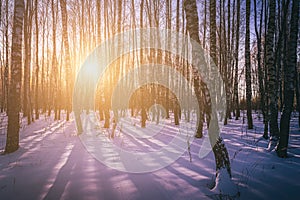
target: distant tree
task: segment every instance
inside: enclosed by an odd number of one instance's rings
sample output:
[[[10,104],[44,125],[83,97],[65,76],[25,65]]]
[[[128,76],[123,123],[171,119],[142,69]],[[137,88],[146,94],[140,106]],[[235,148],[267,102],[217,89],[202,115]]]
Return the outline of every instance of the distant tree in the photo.
[[[14,0],[14,14],[13,25],[12,40],[11,73],[11,77],[9,87],[9,98],[10,100],[8,106],[8,118],[7,139],[5,149],[5,153],[10,153],[16,151],[19,147],[19,130],[20,126],[19,121],[19,116],[21,104],[20,98],[21,94],[20,89],[21,91],[22,65],[22,32],[23,28],[24,6],[24,0]]]
[[[39,29],[38,12],[38,0],[35,0],[35,30],[36,34],[35,39],[36,39],[35,44],[35,59],[36,57],[35,63],[36,67],[35,78],[35,119],[39,119],[39,55],[38,57],[39,51]]]
[[[4,61],[3,60],[5,59],[1,59],[3,54],[3,53],[0,49],[0,77],[1,83],[0,81],[1,87],[1,91],[0,95],[1,93],[0,104],[0,113],[3,112],[4,112],[5,93],[4,90],[5,92],[5,84],[3,72]],[[0,26],[3,30],[2,15],[2,11],[0,11]],[[2,10],[2,0],[0,3],[0,7]],[[3,38],[2,42],[4,45],[4,37],[1,38]]]
[[[47,71],[46,69],[45,54],[45,48],[46,32],[48,20],[46,13],[48,14],[48,10],[49,6],[48,7],[49,1],[50,0],[47,0],[46,5],[45,4],[42,8],[41,15],[41,19],[42,27],[41,25],[42,31],[42,41],[41,65],[41,89],[43,96],[42,94],[41,102],[41,106],[44,114],[46,112],[46,108],[48,99],[48,87],[46,87],[46,85],[47,81],[45,76]]]
[[[70,65],[70,52],[69,48],[68,29],[68,16],[67,9],[66,0],[60,0],[61,11],[62,21],[62,35],[64,47],[65,57],[65,74],[66,94],[66,109],[67,113],[66,120],[69,121],[69,117],[71,109],[70,104],[71,106],[71,100],[70,89],[71,89],[69,85],[71,79],[70,72],[71,72]]]
[[[255,15],[254,24],[256,36],[257,50],[256,60],[257,58],[258,78],[259,87],[260,99],[260,107],[262,112],[264,125],[264,131],[263,136],[266,140],[268,137],[268,119],[267,112],[268,110],[265,96],[267,91],[265,91],[265,86],[264,71],[263,69],[261,56],[262,50],[262,32],[263,8],[263,4],[261,5],[260,14],[259,28],[258,29],[257,20],[257,14],[258,16],[257,8],[257,4],[256,0],[254,0],[254,17]]]
[[[9,37],[8,33],[9,29],[9,5],[8,7],[9,2],[10,1],[6,0],[6,10],[5,8],[6,16],[5,34],[5,55],[6,59],[5,60],[4,77],[4,99],[6,110],[8,106],[8,99],[9,81]]]
[[[101,41],[101,8],[100,1],[96,1],[96,6],[97,16],[96,20],[97,18],[96,22],[97,20],[97,44],[99,45]]]
[[[239,100],[238,89],[238,75],[239,77],[238,70],[239,52],[239,48],[240,30],[240,0],[237,0],[237,5],[236,10],[237,14],[236,29],[236,36],[235,41],[236,39],[235,54],[234,52],[235,59],[234,76],[234,103],[236,111],[235,115],[235,119],[238,120],[240,116]]]
[[[277,95],[279,99],[279,100],[278,104],[280,109],[278,110],[282,111],[283,103],[283,94],[282,90],[283,86],[283,80],[282,82],[283,76],[282,69],[284,65],[286,65],[287,40],[286,38],[288,37],[287,33],[287,16],[289,11],[288,10],[290,1],[283,0],[280,2],[278,1],[277,11],[277,15],[275,17],[276,27],[277,31],[275,33],[274,57],[275,57],[274,61],[276,72],[276,84],[275,88],[278,90]]]
[[[139,104],[140,102],[141,114],[141,127],[146,127],[146,112],[145,108],[146,109],[144,105],[144,101],[142,97],[142,94],[141,97]],[[140,28],[143,28],[144,12],[144,0],[141,0],[140,9]],[[140,62],[142,62],[144,58],[143,54],[144,50],[142,49],[140,49]],[[143,41],[143,39],[142,41],[143,36],[141,36],[140,42],[142,46]]]
[[[225,0],[223,0],[222,7],[221,17],[222,19],[222,26],[220,26],[222,31],[221,37],[219,37],[220,42],[222,45],[222,52],[221,49],[219,53],[221,56],[220,63],[219,63],[222,69],[222,73],[224,84],[225,82],[226,102],[226,114],[224,120],[224,125],[228,125],[228,119],[231,119],[232,101],[231,102],[232,93],[231,95],[232,87],[232,68],[233,70],[232,63],[232,46],[234,42],[232,39],[231,35],[234,35],[234,29],[231,29],[231,0],[227,0],[227,21],[226,18],[226,13]]]
[[[300,64],[298,61],[298,64],[296,66],[296,76],[295,80],[296,79],[295,83],[296,85],[296,89],[295,87],[296,91],[297,106],[298,114],[299,112],[298,121],[298,125],[300,129],[300,73],[299,66],[300,68]]]
[[[6,39],[5,40],[5,61],[3,77],[2,81],[3,91],[2,101],[3,105],[3,110],[7,110],[8,98],[8,94],[9,70],[9,38],[8,34],[9,24],[9,13],[8,8],[9,10],[8,4],[9,4],[8,0],[6,0],[5,7],[5,25],[2,26],[5,26],[5,37],[4,36],[3,41],[4,44],[4,38]]]
[[[24,15],[24,54],[25,52],[24,61],[24,68],[23,89],[23,113],[26,118],[27,116],[27,123],[30,124],[32,120],[31,96],[30,86],[31,80],[31,66],[32,52],[31,48],[32,40],[32,33],[33,11],[33,5],[32,0],[28,0],[27,2],[26,0],[26,5]]]
[[[51,0],[51,4],[52,24],[52,42],[53,48],[52,59],[51,72],[50,89],[50,97],[51,101],[49,103],[48,115],[50,116],[51,110],[52,107],[54,110],[55,115],[54,118],[55,120],[59,120],[60,116],[59,115],[58,106],[59,102],[58,91],[58,64],[56,52],[56,40],[57,20],[57,6],[58,4],[53,0]]]
[[[171,5],[170,0],[166,0],[166,29],[171,29],[171,17],[172,19],[171,12]],[[169,118],[169,109],[170,109],[169,105],[169,101],[167,99],[166,104],[166,108],[165,106],[166,112],[166,118]],[[166,63],[168,63],[172,65],[171,62],[171,58],[169,54],[165,54],[165,59]],[[166,78],[169,85],[170,82],[169,75],[169,71],[167,67],[167,76]],[[166,97],[164,98],[168,99],[170,98],[169,91],[168,89],[166,92]],[[170,41],[169,39],[166,43],[167,46],[170,46]]]
[[[5,101],[4,96],[5,98],[4,92],[5,88],[4,90],[4,79],[2,67],[3,67],[3,60],[1,59],[2,55],[3,52],[0,49],[0,70],[1,90],[0,107],[0,112],[4,112],[4,103]],[[0,27],[3,28],[2,25],[3,27],[2,20],[2,1],[0,1]],[[2,42],[4,45],[4,36]]]

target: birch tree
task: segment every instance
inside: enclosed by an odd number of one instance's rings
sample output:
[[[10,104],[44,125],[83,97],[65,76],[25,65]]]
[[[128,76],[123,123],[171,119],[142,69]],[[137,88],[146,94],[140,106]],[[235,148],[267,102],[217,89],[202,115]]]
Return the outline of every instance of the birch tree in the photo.
[[[247,111],[247,115],[248,129],[253,129],[252,112],[252,108],[251,104],[252,98],[251,79],[251,71],[250,52],[250,14],[251,2],[250,0],[246,0],[246,26],[245,45],[245,67],[246,87],[246,93]]]
[[[234,106],[236,110],[235,115],[235,119],[238,120],[240,116],[239,100],[238,87],[238,76],[239,76],[238,72],[239,54],[239,49],[240,31],[240,0],[237,0],[237,5],[236,9],[237,14],[236,29],[236,34],[235,38],[236,42],[235,51],[234,57],[235,57],[234,78]]]
[[[279,143],[276,149],[277,155],[280,157],[287,157],[287,153],[289,134],[290,125],[291,113],[293,109],[293,105],[295,89],[295,84],[294,86],[295,79],[297,60],[297,46],[299,27],[299,0],[293,0],[291,19],[290,30],[289,29],[290,35],[288,42],[289,45],[287,55],[287,65],[283,66],[284,74],[284,98],[283,111],[281,116],[280,125],[280,135]]]
[[[276,0],[270,0],[268,1],[269,5],[269,14],[267,30],[266,41],[266,64],[268,79],[268,91],[270,103],[269,102],[270,116],[270,141],[268,149],[269,148],[270,149],[274,148],[278,140],[278,138],[279,132],[277,118],[278,120],[277,98],[276,77],[276,71],[274,59],[274,44],[275,22],[275,16]]]
[[[258,19],[257,4],[256,0],[254,0],[254,17],[255,15],[254,24],[256,37],[257,53],[256,57],[257,61],[258,75],[259,91],[260,95],[260,108],[263,116],[264,130],[263,136],[266,140],[268,137],[268,118],[267,113],[268,111],[266,103],[265,92],[265,88],[266,82],[265,84],[263,65],[261,56],[262,50],[262,32],[263,8],[263,4],[261,5],[259,23],[259,28],[258,25],[257,21]]]
[[[70,87],[69,86],[71,81],[70,72],[70,52],[69,48],[68,29],[68,17],[66,5],[66,0],[60,0],[61,11],[62,21],[62,31],[63,37],[62,35],[63,40],[65,56],[65,75],[66,93],[66,109],[67,113],[66,120],[69,121],[69,117],[71,109],[70,107],[71,103]]]
[[[12,42],[12,46],[11,69],[11,77],[9,87],[9,97],[10,101],[8,105],[8,120],[7,135],[7,139],[5,149],[5,153],[10,153],[16,151],[19,147],[19,130],[20,126],[19,123],[21,102],[20,98],[21,94],[20,90],[21,88],[22,62],[22,31],[23,27],[24,7],[24,0],[14,0],[14,14],[13,23]]]
[[[33,9],[32,0],[28,0],[27,2],[26,0],[26,6],[24,14],[24,51],[25,55],[24,60],[24,69],[23,90],[23,113],[27,118],[27,123],[30,124],[32,119],[32,115],[31,110],[32,112],[31,103],[30,89],[31,75],[30,77],[31,71],[31,60],[32,56],[31,52],[32,34],[32,29]]]
[[[9,38],[8,34],[9,24],[8,4],[8,0],[6,0],[6,7],[5,12],[6,16],[5,33],[5,59],[4,76],[3,80],[4,82],[4,102],[4,106],[7,110],[8,105],[8,101],[9,79]]]
[[[229,177],[231,177],[231,171],[230,162],[227,150],[224,143],[223,139],[219,136],[215,139],[216,135],[210,134],[209,135],[211,142],[216,164],[216,177],[220,176],[220,172],[223,168],[227,172]],[[186,26],[188,31],[191,38],[200,44],[200,41],[198,33],[198,24],[199,20],[198,17],[196,1],[194,0],[185,0],[184,5],[186,16]],[[216,0],[211,0],[209,5],[210,9],[210,54],[213,61],[216,61],[216,33],[215,35],[216,27]],[[207,106],[212,106],[208,103],[210,100],[209,92],[207,86],[202,81],[200,84],[198,80],[194,81],[195,87],[195,91],[199,91],[201,85],[201,89],[206,100]],[[200,65],[201,63],[200,55],[196,48],[192,44],[192,55],[196,55],[200,57],[195,59],[195,65]],[[211,111],[208,115],[215,114],[215,111]],[[199,94],[196,93],[197,98],[199,98]],[[193,71],[197,71],[195,68]]]
[[[39,83],[39,55],[38,57],[39,51],[39,29],[38,12],[38,0],[35,0],[35,29],[36,33],[35,40],[36,38],[35,45],[35,59],[36,57],[35,63],[36,67],[35,82],[35,119],[39,119]]]

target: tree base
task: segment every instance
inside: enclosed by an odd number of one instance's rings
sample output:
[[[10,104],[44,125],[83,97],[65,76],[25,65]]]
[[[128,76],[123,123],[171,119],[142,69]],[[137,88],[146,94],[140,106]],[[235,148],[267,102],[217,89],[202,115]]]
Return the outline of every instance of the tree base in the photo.
[[[269,142],[267,150],[269,151],[273,151],[271,150],[275,149],[276,145],[277,147],[278,141],[278,137],[276,136],[271,136]]]
[[[288,156],[287,152],[287,148],[280,148],[282,149],[277,148],[276,151],[278,157],[283,158],[287,158]]]
[[[220,136],[217,140],[216,144],[214,145],[213,150],[216,162],[216,168],[217,172],[222,169],[225,168],[227,171],[229,175],[230,178],[231,176],[231,171],[230,162],[227,149],[226,148],[222,138]]]
[[[204,136],[201,134],[197,133],[195,136],[195,138],[202,138]]]
[[[266,136],[264,133],[263,138],[267,140],[269,138],[267,134]]]
[[[217,171],[216,179],[214,189],[213,187],[212,192],[222,195],[231,196],[231,197],[236,196],[239,194],[238,190],[236,186],[233,182],[226,168],[221,168],[221,169]]]
[[[15,145],[17,146],[10,146],[5,148],[4,154],[7,154],[12,153],[18,150],[19,149],[19,145]]]

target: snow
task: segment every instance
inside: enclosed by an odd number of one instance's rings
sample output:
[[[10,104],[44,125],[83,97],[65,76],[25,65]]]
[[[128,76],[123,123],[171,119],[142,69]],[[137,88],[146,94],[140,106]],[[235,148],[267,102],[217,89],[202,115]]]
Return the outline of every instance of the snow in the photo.
[[[247,125],[243,124],[243,120],[229,120],[229,124],[223,127],[222,135],[230,157],[232,172],[232,180],[222,168],[215,180],[215,164],[212,152],[203,158],[199,158],[199,152],[205,139],[195,139],[190,143],[191,163],[188,151],[184,152],[177,160],[168,166],[149,173],[129,173],[110,168],[95,158],[89,153],[76,133],[75,124],[73,118],[67,123],[64,118],[59,121],[54,121],[52,117],[41,116],[41,118],[30,125],[25,125],[27,120],[23,119],[20,135],[20,149],[13,154],[0,155],[0,199],[146,199],[278,199],[298,199],[300,184],[300,131],[297,124],[297,116],[293,115],[291,122],[291,129],[288,152],[289,157],[285,159],[278,158],[275,152],[267,151],[268,141],[262,139],[263,123],[254,114],[254,130],[247,130]],[[131,135],[126,135],[126,130],[130,132],[130,126],[125,124],[123,129],[117,128],[114,139],[109,137],[112,130],[100,129],[101,136],[105,136],[112,143],[129,151],[154,151],[169,143],[175,130],[168,126],[170,122],[164,121],[166,128],[161,130],[162,135],[154,135],[150,141],[148,137],[136,138]],[[0,150],[5,148],[7,118],[0,113]],[[152,123],[151,128],[157,128]],[[133,129],[138,130],[133,125]]]

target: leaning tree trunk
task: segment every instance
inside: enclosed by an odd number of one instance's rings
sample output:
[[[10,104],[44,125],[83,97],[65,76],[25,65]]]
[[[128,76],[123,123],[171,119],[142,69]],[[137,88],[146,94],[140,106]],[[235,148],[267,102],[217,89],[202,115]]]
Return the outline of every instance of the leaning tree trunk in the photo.
[[[22,31],[23,27],[24,7],[24,0],[15,0],[13,27],[12,38],[11,76],[9,88],[9,97],[10,101],[8,105],[8,121],[7,140],[5,150],[6,153],[10,153],[16,151],[19,147],[19,121],[20,103],[21,105],[20,96],[20,92],[22,69]]]
[[[228,173],[229,177],[231,177],[231,173],[230,162],[227,150],[223,141],[219,134],[209,134],[210,139],[216,163],[216,171],[217,171],[216,175],[218,178],[220,170],[225,169]],[[197,42],[200,42],[198,32],[198,17],[196,1],[194,0],[184,0],[184,5],[186,16],[186,26],[191,38]],[[210,2],[210,47],[211,57],[215,63],[216,61],[216,31],[215,33],[216,27],[216,4],[215,0]],[[197,79],[194,81],[196,94],[199,102],[199,92],[196,92],[201,90],[204,97],[205,102],[208,107],[211,107],[210,91],[208,91],[207,85],[202,81]],[[195,59],[195,65],[198,66],[202,64],[201,57],[202,56],[196,48],[192,45],[192,55],[196,55],[200,57]],[[215,111],[210,111],[207,115],[216,115]],[[194,73],[193,78],[197,77]],[[193,69],[193,71],[198,71],[197,69]]]
[[[284,104],[283,111],[280,122],[280,136],[279,143],[276,150],[279,157],[287,157],[287,151],[289,135],[290,123],[291,113],[293,109],[294,93],[295,70],[297,63],[297,48],[298,30],[299,8],[299,0],[293,0],[291,19],[290,30],[290,36],[288,44],[289,44],[287,55],[287,65],[283,66],[284,72]]]

